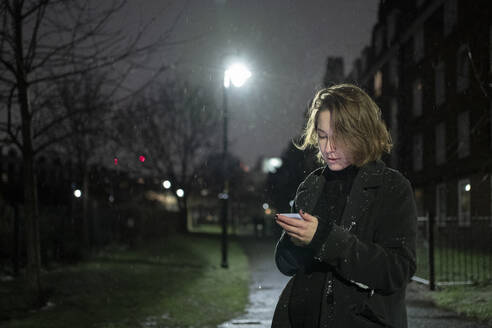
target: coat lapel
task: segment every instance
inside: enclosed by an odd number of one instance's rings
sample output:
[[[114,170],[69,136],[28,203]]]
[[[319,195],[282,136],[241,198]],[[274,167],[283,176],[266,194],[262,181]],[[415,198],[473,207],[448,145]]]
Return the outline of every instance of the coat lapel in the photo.
[[[324,188],[325,183],[325,179],[320,168],[312,173],[300,187],[296,194],[295,202],[297,211],[301,210],[301,209],[309,213],[312,213]]]
[[[353,183],[345,208],[343,215],[342,214],[341,226],[349,230],[354,226],[365,216],[368,209],[375,198],[377,189],[382,183],[382,175],[385,165],[382,161],[376,161],[367,164],[361,167]]]

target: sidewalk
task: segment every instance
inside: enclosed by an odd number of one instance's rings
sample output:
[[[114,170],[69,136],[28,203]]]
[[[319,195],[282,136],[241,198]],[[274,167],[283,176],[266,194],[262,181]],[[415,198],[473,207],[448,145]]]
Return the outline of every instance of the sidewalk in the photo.
[[[276,241],[272,239],[256,239],[252,237],[244,237],[240,241],[248,257],[251,270],[251,279],[249,300],[249,304],[244,315],[222,324],[217,328],[226,328],[230,327],[243,328],[267,328],[271,326],[271,322],[276,304],[282,290],[289,278],[281,274],[275,267],[273,254]]]
[[[240,238],[240,242],[249,258],[252,278],[250,286],[249,304],[244,315],[222,324],[217,328],[227,328],[231,327],[244,328],[267,328],[271,326],[271,321],[277,300],[282,290],[289,278],[283,275],[276,269],[273,258],[275,240],[267,239],[257,239],[249,237]],[[414,282],[408,286],[406,300],[407,304],[408,322],[408,328],[492,328],[490,326],[467,319],[461,317],[452,312],[441,310],[434,305],[426,292],[427,287]]]
[[[468,319],[462,317],[452,312],[443,310],[435,306],[428,294],[428,287],[415,282],[411,282],[407,289],[407,295],[406,299],[409,328],[424,328],[428,327],[437,328],[491,328],[491,326]]]

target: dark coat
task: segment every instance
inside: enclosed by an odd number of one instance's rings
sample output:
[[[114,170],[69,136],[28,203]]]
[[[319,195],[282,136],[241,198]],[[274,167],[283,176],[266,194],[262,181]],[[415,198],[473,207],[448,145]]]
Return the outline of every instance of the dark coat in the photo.
[[[405,301],[405,289],[416,269],[415,254],[416,220],[416,208],[411,185],[398,171],[388,168],[380,161],[375,161],[361,167],[355,178],[339,225],[335,224],[318,249],[295,246],[284,231],[276,247],[275,259],[278,269],[284,274],[292,277],[282,292],[275,311],[272,327],[290,328],[288,311],[290,295],[296,272],[302,269],[305,263],[313,259],[327,264],[329,268],[324,286],[319,327],[392,327],[403,328],[407,327],[407,319]],[[325,179],[322,168],[311,173],[298,188],[295,200],[294,210],[302,209],[311,215],[324,188]]]

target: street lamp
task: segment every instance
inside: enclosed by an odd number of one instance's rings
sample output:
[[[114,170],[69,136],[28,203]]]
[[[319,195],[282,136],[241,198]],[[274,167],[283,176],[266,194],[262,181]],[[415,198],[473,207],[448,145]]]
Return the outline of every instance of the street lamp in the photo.
[[[227,68],[224,73],[223,96],[223,171],[223,190],[220,198],[222,202],[222,215],[221,219],[222,227],[222,260],[221,267],[228,268],[227,249],[228,209],[229,187],[229,177],[227,171],[228,125],[228,112],[227,89],[232,85],[236,87],[241,87],[252,75],[250,71],[241,63],[236,63]]]

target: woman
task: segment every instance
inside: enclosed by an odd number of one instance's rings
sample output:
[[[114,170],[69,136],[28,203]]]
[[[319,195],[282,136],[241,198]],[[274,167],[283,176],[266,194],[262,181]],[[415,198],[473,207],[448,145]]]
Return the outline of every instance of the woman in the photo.
[[[278,302],[271,327],[408,327],[405,303],[405,289],[416,268],[415,259],[416,210],[411,184],[397,171],[386,167],[380,159],[384,152],[390,153],[391,140],[378,107],[366,93],[354,85],[342,84],[323,89],[317,93],[310,108],[308,121],[303,134],[303,143],[296,146],[303,150],[311,146],[319,148],[318,158],[327,165],[314,171],[300,184],[295,197],[294,210],[300,214],[302,220],[276,214],[276,221],[284,230],[276,247],[275,258],[278,269],[284,274],[292,277],[283,291]]]

